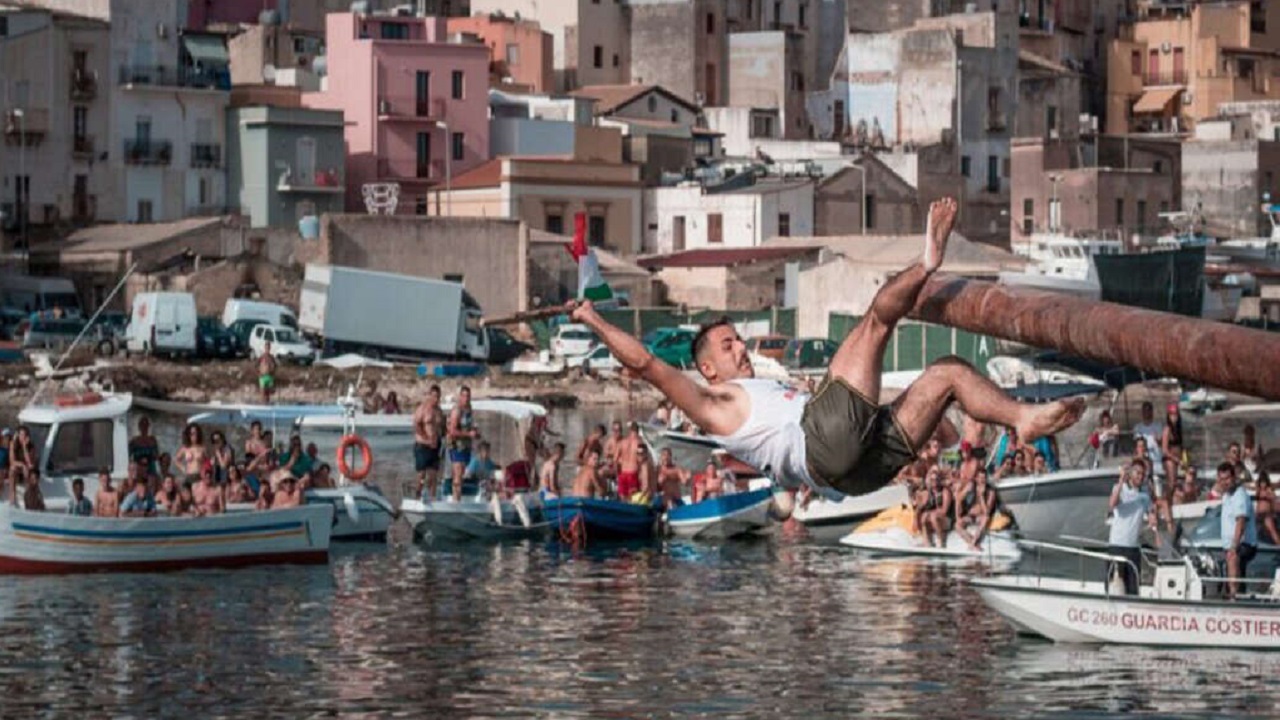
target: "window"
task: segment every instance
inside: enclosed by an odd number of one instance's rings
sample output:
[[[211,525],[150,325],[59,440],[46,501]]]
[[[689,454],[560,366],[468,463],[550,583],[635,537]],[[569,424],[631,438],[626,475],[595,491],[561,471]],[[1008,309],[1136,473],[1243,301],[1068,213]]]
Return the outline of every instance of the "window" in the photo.
[[[105,467],[113,469],[113,445],[114,423],[110,420],[95,420],[83,422],[72,422],[61,425],[58,430],[51,449],[46,467],[47,473],[96,473],[99,468]]]
[[[793,72],[791,75],[791,89],[794,91],[804,91],[804,78],[802,73],[798,72]]]
[[[452,85],[452,98],[458,100],[464,99],[464,73],[458,70],[454,70],[451,75]]]
[[[427,132],[419,132],[416,136],[416,165],[418,177],[430,177],[431,153],[431,135]]]
[[[754,115],[752,118],[752,137],[763,137],[768,138],[773,137],[773,117],[768,115]]]
[[[595,45],[593,48],[593,68],[603,68],[603,48],[599,45]]]
[[[73,51],[73,69],[81,74],[87,70],[87,51],[78,49]]]
[[[1161,174],[1163,171],[1163,163],[1160,159],[1153,162],[1153,172],[1156,174]]]
[[[135,138],[139,145],[149,144],[151,136],[151,118],[148,116],[137,116],[135,122]]]
[[[612,56],[612,66],[616,68],[620,66],[620,56],[615,52]]]
[[[1124,200],[1118,197],[1115,201],[1115,222],[1116,226],[1121,227],[1124,225]]]
[[[442,278],[444,281],[464,285],[464,274],[456,273],[445,273]]]
[[[426,116],[430,115],[430,81],[431,73],[428,71],[417,71],[415,75],[415,95],[416,115],[421,116]]]
[[[1137,200],[1137,227],[1140,232],[1144,230],[1146,225],[1147,203],[1145,200]]]
[[[307,136],[298,139],[295,144],[296,152],[296,166],[293,170],[296,174],[296,184],[304,186],[313,185],[316,166],[316,142],[313,137]]]
[[[679,111],[673,108],[670,112],[670,121],[673,123],[679,123]]]
[[[1265,34],[1267,31],[1265,3],[1261,0],[1253,0],[1250,5],[1250,29],[1251,33],[1260,34]]]
[[[602,215],[590,215],[588,223],[588,240],[589,244],[596,247],[600,247],[605,244],[606,234],[606,218]]]
[[[417,195],[414,199],[414,209],[415,215],[424,216],[428,214],[429,203],[426,195]]]
[[[656,95],[650,94],[647,100],[647,104],[648,112],[652,113],[656,113],[657,109],[657,100]]]
[[[987,188],[988,192],[999,192],[1000,188],[999,172],[1000,166],[999,157],[991,154],[988,159],[988,169]]]
[[[1057,133],[1058,129],[1057,112],[1058,110],[1056,106],[1048,105],[1046,109],[1046,126],[1051,136]]]
[[[198,205],[203,206],[211,205],[212,200],[212,190],[209,178],[201,176],[198,180]]]
[[[970,160],[969,156],[961,156],[961,172],[962,176],[967,178],[971,176],[970,167]]]
[[[302,37],[293,37],[293,49],[295,54],[305,54],[307,49],[306,44],[306,39]]]
[[[1031,235],[1034,230],[1034,199],[1028,198],[1023,200],[1023,208],[1022,231],[1024,235]]]
[[[1163,214],[1169,212],[1169,205],[1168,201],[1159,201],[1159,213]]]
[[[1142,68],[1141,53],[1138,49],[1131,52],[1131,74],[1135,76],[1142,76]]]
[[[506,46],[506,61],[508,65],[514,66],[519,65],[520,59],[520,49],[518,44],[508,43]]]
[[[564,216],[561,214],[547,214],[545,221],[545,230],[550,233],[560,235],[564,234]]]
[[[684,216],[673,216],[672,221],[672,251],[681,251],[685,249],[686,245],[686,221]]]
[[[865,225],[867,229],[872,229],[876,227],[876,199],[874,195],[868,194],[866,198],[865,212],[864,217]]]
[[[790,213],[780,213],[778,217],[778,235],[782,237],[789,237],[791,233]]]
[[[807,28],[807,3],[803,2],[799,5],[798,12],[798,25],[802,28]]]
[[[711,244],[721,244],[723,241],[723,218],[721,213],[710,213],[707,216],[708,229],[707,227],[707,242]]]
[[[381,39],[400,40],[405,40],[409,38],[409,29],[407,24],[399,23],[383,22],[380,29]]]
[[[151,200],[138,200],[137,205],[136,222],[143,223],[148,223],[153,222],[153,208]]]
[[[456,132],[451,134],[451,146],[452,160],[457,161],[463,160],[465,156],[465,134],[460,132]]]
[[[78,105],[73,108],[73,132],[74,138],[81,140],[86,137],[87,131],[87,107]]]
[[[745,15],[746,19],[752,19],[753,15],[753,6],[756,0],[742,0],[745,7]]]
[[[781,16],[782,14],[782,2],[778,1],[774,1],[774,19],[775,23],[780,23],[782,20]]]
[[[1001,108],[1001,88],[997,87],[988,87],[988,106],[987,110],[988,130],[1001,130],[1004,126],[1004,120]]]
[[[0,36],[8,36],[8,27],[7,23],[8,19],[7,17],[0,16]]]
[[[715,14],[709,11],[706,15],[706,33],[709,35],[714,34],[715,30]]]

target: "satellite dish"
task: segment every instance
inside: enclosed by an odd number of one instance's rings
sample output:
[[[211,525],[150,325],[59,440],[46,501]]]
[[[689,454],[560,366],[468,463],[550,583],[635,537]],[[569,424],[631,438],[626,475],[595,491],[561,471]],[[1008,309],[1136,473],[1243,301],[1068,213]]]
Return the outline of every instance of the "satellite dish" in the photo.
[[[264,82],[270,84],[274,84],[276,77],[276,67],[272,64],[268,63],[263,66],[262,75]]]

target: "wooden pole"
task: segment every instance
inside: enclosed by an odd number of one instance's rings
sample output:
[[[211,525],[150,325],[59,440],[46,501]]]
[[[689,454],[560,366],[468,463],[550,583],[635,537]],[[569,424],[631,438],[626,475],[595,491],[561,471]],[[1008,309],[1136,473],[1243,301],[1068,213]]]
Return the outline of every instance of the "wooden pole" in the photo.
[[[556,305],[527,311],[518,312],[507,316],[489,317],[482,317],[481,326],[493,326],[510,325],[545,319],[570,312],[571,306]]]
[[[1130,365],[1147,371],[1280,402],[1280,335],[1217,322],[1134,307],[938,274],[929,281],[910,316],[916,319],[972,331],[1116,365]]]

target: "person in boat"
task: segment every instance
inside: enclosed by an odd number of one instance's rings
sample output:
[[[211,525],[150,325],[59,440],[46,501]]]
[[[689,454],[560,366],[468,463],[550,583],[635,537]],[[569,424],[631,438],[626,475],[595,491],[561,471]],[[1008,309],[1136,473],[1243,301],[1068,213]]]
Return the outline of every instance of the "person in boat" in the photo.
[[[1098,424],[1090,438],[1090,444],[1100,457],[1111,458],[1117,455],[1117,446],[1120,433],[1119,425],[1114,421],[1109,410],[1104,410],[1100,413]]]
[[[1028,461],[1026,448],[1018,448],[1013,454],[1013,458],[1014,462],[1012,471],[1012,475],[1016,477],[1023,477],[1031,474],[1031,465]]]
[[[550,456],[543,462],[539,472],[539,490],[543,500],[559,497],[560,492],[559,475],[559,468],[567,450],[563,442],[556,442],[553,447]]]
[[[1246,424],[1243,429],[1243,442],[1241,450],[1241,459],[1247,471],[1252,474],[1258,473],[1265,452],[1256,439],[1256,430],[1253,424]]]
[[[964,485],[958,499],[955,503],[955,530],[973,551],[980,550],[981,543],[1000,507],[996,490],[988,484],[987,470],[983,467],[978,469],[972,480]]]
[[[193,517],[197,515],[197,512],[191,483],[183,483],[179,489],[178,498],[170,512],[170,516],[181,517]]]
[[[131,492],[125,497],[120,506],[120,517],[155,517],[157,509],[155,500],[149,491],[145,480],[140,480],[134,484]]]
[[[1255,512],[1257,523],[1262,529],[1268,542],[1273,545],[1280,546],[1280,534],[1277,530],[1276,517],[1276,497],[1274,489],[1270,481],[1269,474],[1265,471],[1258,471],[1255,480]]]
[[[1046,457],[1038,450],[1031,451],[1032,456],[1031,469],[1030,475],[1044,475],[1052,472],[1049,465]]]
[[[1114,563],[1108,570],[1108,578],[1117,571],[1122,578],[1126,595],[1137,595],[1139,587],[1139,572],[1141,565],[1140,534],[1144,524],[1155,530],[1154,504],[1145,487],[1146,466],[1141,460],[1136,459],[1121,467],[1119,480],[1110,495],[1108,513],[1111,517],[1107,554],[1125,558],[1128,563]]]
[[[84,495],[84,490],[85,484],[82,478],[77,477],[72,480],[72,497],[69,502],[66,511],[68,515],[81,516],[88,517],[94,515],[93,506],[89,499]]]
[[[671,448],[665,448],[661,451],[657,471],[657,478],[664,508],[669,509],[683,505],[683,488],[689,483],[690,475],[688,471],[675,465]]]
[[[27,474],[35,468],[38,462],[38,454],[34,448],[29,429],[24,425],[19,427],[10,445],[9,454],[10,481],[15,484],[24,483]]]
[[[1182,478],[1174,492],[1172,500],[1173,505],[1194,503],[1200,501],[1201,490],[1196,469],[1193,465],[1186,465],[1183,470]]]
[[[163,479],[159,489],[155,495],[156,505],[170,515],[175,515],[173,509],[177,502],[179,491],[176,479],[170,474]]]
[[[201,427],[195,423],[187,425],[184,429],[182,439],[182,445],[176,454],[175,461],[185,480],[194,480],[198,479],[202,468],[207,458],[207,451],[205,446]]]
[[[1003,462],[996,466],[994,473],[994,480],[1000,480],[1015,476],[1015,458],[1012,454],[1008,454],[1003,458]]]
[[[286,449],[279,455],[279,467],[287,469],[292,476],[299,478],[311,471],[312,458],[304,450],[303,444],[300,436],[295,433],[290,436],[289,443]]]
[[[1252,482],[1252,476],[1243,462],[1241,443],[1232,441],[1229,445],[1226,456],[1224,461],[1232,466],[1235,472],[1238,482],[1247,484]]]
[[[1217,467],[1217,485],[1223,499],[1221,506],[1221,539],[1226,556],[1228,584],[1227,598],[1235,597],[1239,590],[1239,578],[1246,578],[1249,562],[1256,556],[1258,540],[1257,521],[1253,500],[1237,475],[1236,467],[1227,461]]]
[[[1178,470],[1182,465],[1189,464],[1185,455],[1184,435],[1182,419],[1177,403],[1169,403],[1166,408],[1167,412],[1163,429],[1159,440],[1161,449],[1162,461],[1162,468],[1166,479],[1165,496],[1166,501],[1170,500],[1176,481],[1179,476]]]
[[[640,476],[640,457],[638,450],[644,445],[640,435],[638,423],[632,421],[628,426],[626,435],[617,441],[614,446],[614,466],[617,472],[616,481],[616,488],[619,499],[628,501],[643,489]]]
[[[244,470],[245,478],[256,495],[260,493],[261,486],[268,485],[270,477],[275,468],[275,453],[270,450],[259,455],[246,455],[247,463]]]
[[[498,467],[490,457],[490,444],[486,441],[482,441],[476,444],[476,451],[471,457],[463,474],[463,482],[470,480],[475,482],[482,491],[495,492],[499,490],[495,485],[495,473]]]
[[[311,486],[320,489],[331,489],[335,487],[332,477],[332,470],[330,465],[326,463],[320,463],[311,476]]]
[[[438,385],[432,384],[413,415],[414,439],[413,457],[418,483],[418,493],[425,503],[437,497],[437,489],[441,451],[441,441],[445,433],[445,419],[440,408],[441,391]]]
[[[384,414],[393,415],[398,415],[402,413],[398,400],[397,394],[393,391],[389,391],[380,411]]]
[[[1154,405],[1148,401],[1141,405],[1141,421],[1134,426],[1133,433],[1135,444],[1140,439],[1145,440],[1146,456],[1158,467],[1162,467],[1162,458],[1160,454],[1161,442],[1164,429],[1164,424],[1154,419]]]
[[[269,440],[263,435],[263,427],[260,421],[256,420],[251,422],[249,436],[245,439],[244,450],[245,456],[258,456],[264,454],[270,447]]]
[[[667,428],[670,421],[670,409],[667,401],[663,398],[659,403],[649,420],[649,424],[661,428]]]
[[[117,489],[113,487],[112,480],[109,470],[101,468],[98,473],[98,490],[95,499],[95,517],[118,517],[120,499]]]
[[[297,479],[291,476],[287,476],[281,480],[279,489],[274,494],[270,507],[274,509],[298,507],[303,504],[303,490],[299,485]]]
[[[225,511],[225,507],[222,490],[214,481],[213,469],[210,463],[201,469],[198,482],[193,485],[193,496],[196,506],[196,510],[199,515],[212,515],[219,514]]]
[[[459,502],[462,494],[463,478],[465,470],[471,459],[472,444],[479,440],[481,433],[476,426],[471,401],[471,392],[469,387],[464,385],[460,388],[457,401],[449,416],[447,428],[447,438],[450,443],[450,458],[453,502]]]
[[[266,510],[272,508],[275,494],[270,483],[264,482],[262,485],[255,504],[255,508],[259,510]]]
[[[0,491],[3,491],[8,480],[9,470],[9,457],[13,434],[11,428],[5,427],[0,432]]]
[[[657,476],[657,469],[650,456],[648,448],[644,443],[638,443],[635,448],[635,460],[638,466],[639,494],[633,494],[629,499],[634,502],[639,502],[643,504],[648,504],[658,495]]]
[[[558,436],[558,434],[549,429],[546,416],[538,416],[533,418],[523,439],[523,457],[530,468],[537,467],[539,458],[546,457],[545,443],[547,435]]]
[[[611,423],[609,435],[604,439],[604,449],[599,466],[598,472],[603,482],[607,485],[612,483],[616,491],[617,486],[621,455],[623,451],[624,440],[623,427],[621,421],[615,420]]]
[[[210,456],[213,466],[215,482],[221,485],[226,483],[229,477],[229,470],[235,465],[235,458],[234,451],[227,442],[224,433],[216,430],[211,433],[210,440]]]
[[[1029,448],[1034,452],[1032,469],[1034,474],[1038,475],[1056,472],[1060,469],[1058,447],[1055,435],[1048,435],[1035,439]],[[1037,469],[1035,459],[1037,455],[1043,463],[1043,469]]]
[[[271,341],[266,341],[262,354],[254,361],[257,374],[258,385],[263,405],[269,405],[275,389],[275,375],[278,364],[272,353]]]
[[[922,490],[917,493],[914,504],[913,525],[913,534],[922,532],[930,545],[936,547],[943,547],[950,524],[954,499],[953,493],[944,480],[942,468],[934,467],[926,475]]]
[[[224,487],[224,505],[230,505],[234,503],[245,503],[253,501],[255,497],[243,473],[238,466],[234,465],[229,469],[227,482]]]
[[[376,414],[381,412],[385,405],[385,399],[379,391],[377,382],[371,379],[366,382],[366,390],[362,397],[362,411],[366,414]]]
[[[580,464],[578,472],[575,476],[572,485],[572,497],[599,498],[605,495],[603,484],[598,473],[598,467],[600,460],[600,455],[594,451],[588,453],[584,461]]]
[[[593,452],[602,455],[604,454],[604,440],[607,432],[604,425],[598,423],[584,439],[577,453],[577,459],[580,464],[584,463],[588,455]]]
[[[151,424],[149,418],[144,416],[138,420],[138,434],[129,440],[128,445],[129,459],[133,462],[142,463],[148,474],[160,477],[160,470],[158,466],[159,448],[157,438],[150,433]]]

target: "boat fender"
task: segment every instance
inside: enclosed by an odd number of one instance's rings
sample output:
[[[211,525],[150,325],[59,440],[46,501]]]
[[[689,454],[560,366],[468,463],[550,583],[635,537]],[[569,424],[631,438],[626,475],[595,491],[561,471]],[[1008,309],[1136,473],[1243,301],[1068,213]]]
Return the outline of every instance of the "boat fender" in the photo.
[[[501,505],[501,502],[497,493],[495,493],[491,496],[490,505],[495,524],[502,526],[503,524],[503,517]]]
[[[358,435],[350,434],[342,437],[337,449],[337,463],[340,473],[351,480],[360,481],[369,475],[373,461],[371,449],[367,441]],[[362,461],[361,465],[355,469],[347,463],[347,453],[350,448],[355,448],[359,450]]]
[[[96,404],[102,402],[103,398],[99,393],[93,392],[87,392],[79,394],[70,394],[58,395],[55,399],[55,405],[58,407],[72,407],[90,405]]]
[[[795,500],[791,493],[785,490],[775,488],[768,511],[769,517],[778,522],[784,522],[791,517],[795,506]]]
[[[347,514],[353,522],[358,522],[360,513],[355,497],[349,492],[343,494],[343,502]]]

